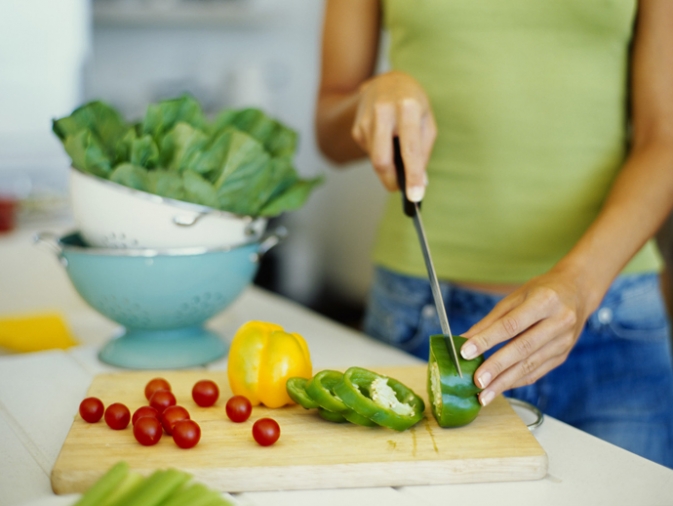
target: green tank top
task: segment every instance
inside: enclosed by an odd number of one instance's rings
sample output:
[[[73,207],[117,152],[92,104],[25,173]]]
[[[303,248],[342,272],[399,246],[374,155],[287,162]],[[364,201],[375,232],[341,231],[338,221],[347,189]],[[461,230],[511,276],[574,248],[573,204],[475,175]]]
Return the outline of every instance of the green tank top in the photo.
[[[438,134],[428,168],[429,185],[422,206],[424,224],[439,277],[456,281],[520,283],[551,268],[577,241],[595,219],[627,154],[627,81],[629,50],[636,11],[636,0],[383,0],[384,24],[390,34],[390,61],[393,69],[407,72],[418,80],[428,94],[438,127]],[[374,249],[375,262],[409,275],[427,275],[411,218],[403,216],[399,193],[389,195]],[[652,240],[630,261],[624,273],[658,271],[663,263]]]

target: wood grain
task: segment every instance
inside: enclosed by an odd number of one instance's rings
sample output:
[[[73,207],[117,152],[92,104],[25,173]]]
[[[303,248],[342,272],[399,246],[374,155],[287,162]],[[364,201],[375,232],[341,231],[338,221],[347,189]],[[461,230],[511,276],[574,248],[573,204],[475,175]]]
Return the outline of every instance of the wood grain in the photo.
[[[368,428],[347,424],[333,424],[318,417],[315,410],[305,410],[298,406],[275,409],[256,407],[249,421],[239,424],[228,421],[224,406],[231,394],[225,371],[145,371],[100,375],[94,378],[88,395],[99,397],[106,405],[121,401],[132,411],[147,403],[143,393],[144,385],[153,377],[162,376],[170,382],[179,404],[187,408],[202,430],[201,442],[190,450],[181,450],[166,433],[155,447],[143,447],[134,440],[131,427],[121,431],[113,431],[102,421],[95,424],[86,423],[77,414],[51,474],[52,487],[57,494],[80,492],[86,489],[117,461],[124,460],[135,470],[147,475],[157,468],[175,467],[193,474],[197,479],[218,490],[230,492],[439,484],[469,482],[534,480],[545,477],[547,469],[547,455],[504,398],[500,397],[483,409],[477,419],[468,426],[455,429],[443,429],[438,426],[427,405],[425,419],[411,429],[401,433],[380,427]],[[405,383],[426,400],[426,368],[422,366],[374,368]],[[275,419],[282,427],[279,442],[270,447],[260,447],[253,440],[250,429],[255,420],[267,416]],[[210,408],[198,408],[191,398],[191,388],[199,379],[211,379],[219,385],[221,392],[219,403]]]

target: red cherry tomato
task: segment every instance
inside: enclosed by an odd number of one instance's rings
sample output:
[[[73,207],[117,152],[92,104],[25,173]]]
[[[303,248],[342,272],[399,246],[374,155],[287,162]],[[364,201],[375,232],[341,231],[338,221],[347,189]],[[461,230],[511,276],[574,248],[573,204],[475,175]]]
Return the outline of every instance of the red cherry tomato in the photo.
[[[172,392],[165,390],[157,390],[152,395],[150,399],[150,406],[156,409],[161,414],[167,407],[176,405],[176,399]]]
[[[128,425],[131,417],[129,409],[124,404],[118,403],[112,403],[105,411],[105,420],[108,426],[114,430],[120,430],[125,429]]]
[[[245,421],[251,416],[252,406],[249,400],[245,396],[237,395],[229,399],[226,404],[226,412],[229,419],[236,423],[240,423]]]
[[[154,408],[150,406],[142,406],[136,410],[133,414],[131,422],[133,426],[139,418],[146,416],[150,416],[159,419],[160,415],[158,411]]]
[[[101,400],[95,397],[88,397],[83,400],[80,404],[79,409],[80,416],[87,422],[91,423],[95,423],[99,421],[103,416],[104,412],[104,406]]]
[[[197,405],[203,407],[209,407],[216,403],[219,396],[219,390],[217,386],[213,381],[207,380],[200,380],[194,386],[192,392],[192,397]]]
[[[194,421],[190,419],[182,420],[175,423],[172,430],[173,431],[172,435],[175,442],[179,447],[184,449],[191,448],[197,444],[200,440],[201,432],[199,425]]]
[[[171,387],[169,383],[165,379],[161,378],[154,378],[147,383],[144,393],[146,398],[150,400],[153,394],[158,390],[164,390],[171,391]]]
[[[188,412],[184,407],[175,405],[167,407],[162,414],[160,419],[164,429],[167,434],[171,435],[173,426],[179,421],[183,420],[190,419],[190,416]]]
[[[163,433],[162,429],[162,425],[156,417],[152,416],[143,416],[138,418],[133,427],[134,436],[141,445],[148,446],[156,445],[161,438]]]
[[[253,424],[252,433],[255,440],[260,446],[269,446],[274,444],[280,437],[280,428],[278,424],[275,420],[268,418],[263,418],[258,420]]]

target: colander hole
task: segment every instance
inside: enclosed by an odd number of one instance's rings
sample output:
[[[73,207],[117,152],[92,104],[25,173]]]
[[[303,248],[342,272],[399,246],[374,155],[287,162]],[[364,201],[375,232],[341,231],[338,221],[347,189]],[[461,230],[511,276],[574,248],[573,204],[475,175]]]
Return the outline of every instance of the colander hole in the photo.
[[[199,296],[195,296],[193,299],[194,304],[199,304],[201,300]]]

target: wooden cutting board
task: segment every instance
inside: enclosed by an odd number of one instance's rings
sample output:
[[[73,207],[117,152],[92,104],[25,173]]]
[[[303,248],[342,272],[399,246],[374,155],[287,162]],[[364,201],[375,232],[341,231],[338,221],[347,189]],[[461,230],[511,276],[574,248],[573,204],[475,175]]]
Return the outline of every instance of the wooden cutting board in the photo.
[[[426,418],[409,430],[400,433],[383,427],[367,428],[349,424],[335,424],[320,419],[315,410],[306,410],[298,406],[275,409],[255,407],[249,420],[238,425],[227,418],[224,406],[231,393],[225,371],[202,371],[130,372],[100,375],[94,378],[88,394],[100,398],[106,406],[114,402],[125,403],[132,412],[146,403],[143,386],[153,377],[162,376],[170,382],[179,404],[187,408],[192,418],[200,424],[202,435],[198,446],[187,450],[179,449],[166,433],[155,447],[143,447],[135,441],[131,426],[121,431],[113,431],[102,421],[95,424],[85,423],[77,414],[51,474],[52,489],[58,494],[83,492],[117,461],[124,460],[134,469],[146,475],[158,468],[175,467],[192,474],[200,481],[218,490],[230,492],[440,484],[470,482],[534,480],[544,477],[547,471],[547,455],[502,395],[497,398],[468,426],[454,429],[442,429],[436,424],[427,402],[425,366],[372,368],[404,382],[426,401]],[[261,417],[273,417],[281,426],[281,437],[275,445],[268,447],[257,446],[251,435],[252,423]],[[191,387],[200,379],[212,379],[220,386],[220,400],[211,408],[198,408],[191,398]]]

